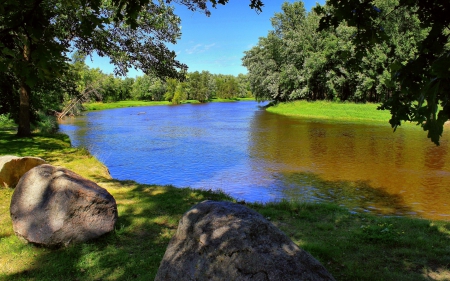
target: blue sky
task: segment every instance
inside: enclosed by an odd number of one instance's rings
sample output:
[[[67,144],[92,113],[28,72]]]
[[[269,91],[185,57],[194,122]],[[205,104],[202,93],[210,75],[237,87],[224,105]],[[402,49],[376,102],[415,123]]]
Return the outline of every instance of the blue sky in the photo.
[[[182,6],[176,6],[175,13],[181,18],[182,34],[176,45],[172,45],[168,47],[176,52],[178,60],[188,65],[190,72],[206,70],[214,74],[227,74],[236,75],[247,72],[246,68],[242,66],[241,58],[244,56],[244,52],[258,43],[258,38],[266,36],[271,27],[270,19],[276,12],[280,12],[282,3],[286,0],[265,0],[263,10],[260,14],[248,7],[250,0],[230,0],[226,6],[218,5],[216,9],[211,9],[211,16],[207,17],[199,12],[193,12]],[[91,67],[98,67],[105,73],[113,73],[113,67],[109,62],[109,58],[103,58],[93,55],[93,61],[88,57],[85,62]],[[326,0],[305,0],[304,2],[307,12],[318,3],[323,5]],[[127,76],[132,77],[141,76],[142,72],[131,69]]]

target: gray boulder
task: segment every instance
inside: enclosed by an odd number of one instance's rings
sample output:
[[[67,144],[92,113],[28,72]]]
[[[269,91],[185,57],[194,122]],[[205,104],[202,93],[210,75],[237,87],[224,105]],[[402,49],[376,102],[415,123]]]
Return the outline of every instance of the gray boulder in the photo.
[[[195,206],[185,213],[180,222],[176,233],[170,242],[159,268],[155,281],[166,280],[277,280],[335,280],[322,265],[308,253],[297,246],[283,233],[260,214],[244,206],[227,202],[205,201]]]
[[[36,157],[20,157],[8,155],[6,156],[0,156],[0,187],[10,187],[12,188],[16,186],[22,176],[31,169],[42,164],[47,163],[43,159]]]
[[[72,243],[81,242],[96,238],[113,230],[117,219],[117,208],[115,200],[112,195],[95,183],[84,178],[69,170],[45,164],[32,169],[21,178],[14,191],[11,202],[10,211],[15,234],[31,243],[49,247],[56,247]]]

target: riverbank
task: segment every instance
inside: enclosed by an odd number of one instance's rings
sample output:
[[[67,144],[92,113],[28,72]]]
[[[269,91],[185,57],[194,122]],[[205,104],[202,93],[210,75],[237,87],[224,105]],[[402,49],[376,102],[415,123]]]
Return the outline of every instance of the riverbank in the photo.
[[[154,106],[165,105],[172,105],[172,103],[168,101],[145,101],[134,100],[130,101],[125,101],[113,102],[109,103],[97,102],[87,103],[83,104],[86,110],[91,111],[111,109],[119,108],[134,107]],[[255,100],[252,98],[241,98],[237,99],[213,99],[207,102],[229,102],[242,101],[246,101]],[[181,103],[184,104],[196,104],[200,102],[196,100],[188,100]]]
[[[281,103],[268,107],[265,109],[269,112],[298,118],[302,118],[333,122],[346,122],[365,123],[383,125],[389,126],[390,112],[385,110],[377,110],[379,104],[369,103],[364,104],[350,103],[345,103],[326,101],[317,101],[311,102],[301,100],[293,102]],[[117,102],[105,103],[99,102],[87,103],[83,104],[87,111],[91,111],[131,107],[155,106],[162,105],[172,105],[167,101],[121,101]],[[254,101],[254,98],[239,98],[237,99],[213,99],[207,102],[224,102],[247,101]],[[402,127],[413,128],[421,128],[414,123],[402,123]],[[181,103],[184,104],[193,104],[200,103],[196,100],[188,100]]]
[[[68,168],[106,188],[115,198],[118,204],[119,218],[115,231],[95,241],[58,250],[49,250],[25,244],[14,235],[9,214],[9,204],[13,189],[0,189],[0,280],[118,280],[153,280],[170,239],[175,232],[181,215],[195,204],[206,199],[236,201],[224,194],[169,186],[145,185],[130,181],[119,181],[111,178],[105,166],[84,149],[72,148],[67,135],[36,135],[31,139],[16,139],[12,130],[2,129],[0,133],[0,154],[26,155],[42,157],[52,164]],[[355,214],[337,206],[326,204],[310,204],[282,202],[267,205],[245,204],[265,216],[281,229],[298,245],[312,254],[330,271],[337,280],[448,280],[450,276],[450,222],[434,221],[410,218],[379,217],[366,214]]]
[[[304,101],[293,101],[295,102],[281,103],[269,107],[265,110],[269,112],[299,118],[303,118],[314,119],[324,121],[334,121],[364,123],[385,125],[389,126],[390,112],[385,110],[377,110],[379,104],[369,103],[364,104],[350,103],[345,103],[326,101],[316,101],[312,102]],[[405,126],[409,128],[421,128],[413,123],[402,123],[402,126]]]

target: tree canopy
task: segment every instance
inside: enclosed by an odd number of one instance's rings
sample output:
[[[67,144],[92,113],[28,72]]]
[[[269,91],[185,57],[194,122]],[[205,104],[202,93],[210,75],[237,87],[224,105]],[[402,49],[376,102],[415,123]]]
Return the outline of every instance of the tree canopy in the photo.
[[[389,23],[403,16],[405,9],[409,11],[406,20],[415,17],[424,35],[416,44],[417,53],[406,61],[397,59],[393,60],[389,65],[393,79],[398,85],[390,96],[384,100],[380,108],[390,110],[392,116],[390,123],[395,128],[400,125],[402,121],[412,121],[422,125],[423,129],[428,132],[428,137],[438,145],[443,131],[443,126],[450,116],[449,94],[450,90],[450,50],[449,46],[450,22],[448,15],[450,11],[450,2],[446,0],[403,0],[391,1],[391,5],[386,5],[386,1],[374,0],[347,0],[343,1],[329,0],[326,7],[317,7],[316,11],[323,15],[320,24],[321,30],[339,26],[343,21],[349,26],[357,27],[357,32],[352,38],[360,56],[364,56],[370,49],[380,44],[390,44],[393,52],[402,51],[402,45],[396,45],[387,30]],[[411,34],[407,24],[397,32],[404,34]]]

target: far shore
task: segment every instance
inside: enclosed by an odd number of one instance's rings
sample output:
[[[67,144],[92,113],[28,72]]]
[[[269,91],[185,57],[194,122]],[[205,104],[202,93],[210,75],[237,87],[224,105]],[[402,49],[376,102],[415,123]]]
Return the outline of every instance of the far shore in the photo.
[[[269,106],[265,109],[269,112],[296,118],[319,120],[326,122],[341,122],[364,123],[374,125],[381,125],[390,126],[389,121],[391,117],[389,111],[381,110],[377,109],[380,104],[370,103],[365,104],[346,102],[316,101],[312,102],[304,101],[294,101]],[[95,111],[119,108],[152,106],[167,105],[173,105],[168,101],[120,101],[107,103],[99,102],[84,103],[83,106],[88,111]],[[240,98],[238,99],[213,99],[207,102],[225,102],[248,101],[255,101],[255,98]],[[421,128],[414,123],[403,122],[401,127],[412,128]],[[201,103],[196,100],[188,100],[181,103],[184,104],[196,104]],[[449,126],[450,122],[446,122],[446,126]]]
[[[100,102],[92,102],[83,104],[86,110],[91,111],[103,110],[110,109],[120,108],[133,107],[156,106],[163,105],[174,105],[168,101],[156,101],[134,100],[129,101],[107,102],[108,103]],[[238,98],[236,99],[212,99],[206,102],[226,102],[247,101],[254,101],[254,98]],[[196,100],[188,100],[181,103],[182,104],[199,104],[200,102]]]

